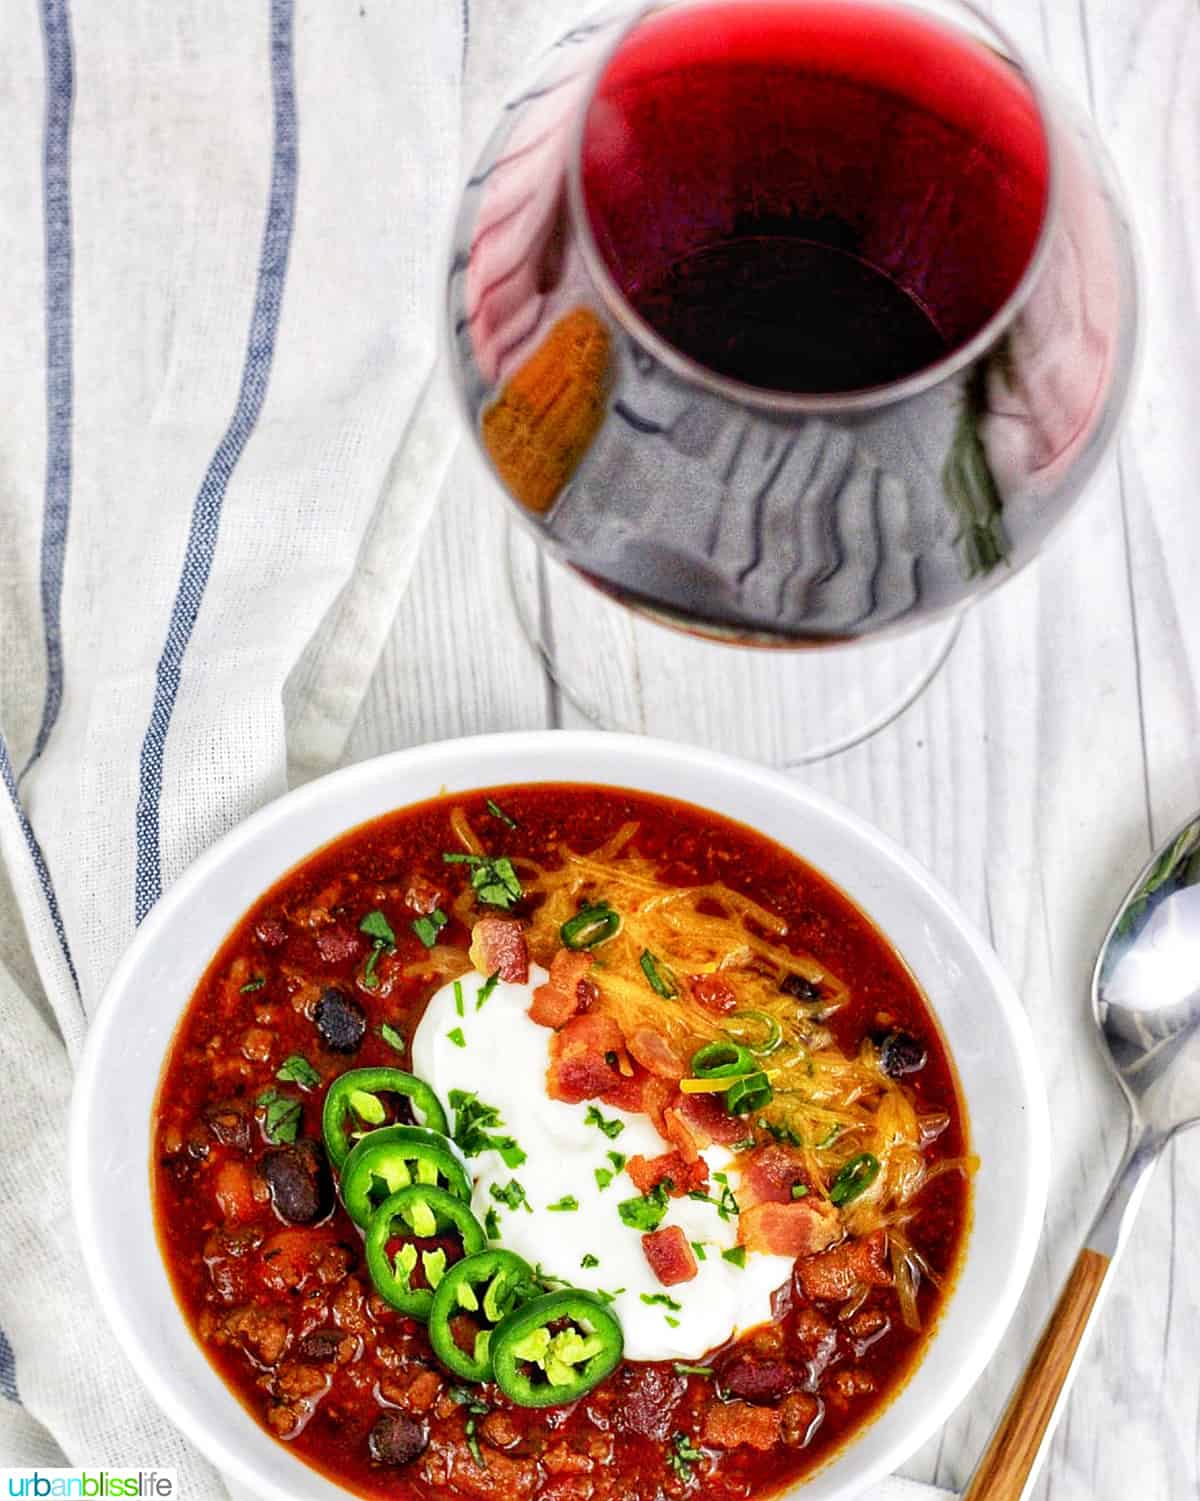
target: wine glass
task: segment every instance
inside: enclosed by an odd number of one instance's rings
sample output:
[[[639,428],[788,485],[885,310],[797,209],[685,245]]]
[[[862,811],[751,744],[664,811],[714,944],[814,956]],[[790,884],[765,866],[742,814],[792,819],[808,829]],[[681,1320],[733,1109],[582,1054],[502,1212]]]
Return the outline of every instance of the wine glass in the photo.
[[[509,573],[523,626],[562,689],[599,724],[644,729],[647,702],[670,702],[680,736],[761,754],[764,714],[778,727],[770,758],[789,765],[842,749],[894,717],[926,684],[950,651],[964,608],[1029,562],[1080,495],[1113,437],[1134,369],[1138,299],[1129,221],[1095,130],[1039,79],[1000,30],[965,0],[662,0],[608,12],[565,33],[508,103],[462,195],[448,285],[451,363],[467,424],[511,509]]]

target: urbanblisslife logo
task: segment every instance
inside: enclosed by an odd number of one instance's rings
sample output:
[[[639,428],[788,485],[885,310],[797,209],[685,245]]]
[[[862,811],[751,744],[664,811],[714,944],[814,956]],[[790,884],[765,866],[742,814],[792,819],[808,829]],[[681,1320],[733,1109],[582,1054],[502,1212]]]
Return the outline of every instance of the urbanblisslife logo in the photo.
[[[148,1501],[168,1501],[179,1496],[175,1469],[154,1470],[132,1469],[53,1469],[39,1468],[0,1468],[0,1497],[45,1498],[144,1498]]]

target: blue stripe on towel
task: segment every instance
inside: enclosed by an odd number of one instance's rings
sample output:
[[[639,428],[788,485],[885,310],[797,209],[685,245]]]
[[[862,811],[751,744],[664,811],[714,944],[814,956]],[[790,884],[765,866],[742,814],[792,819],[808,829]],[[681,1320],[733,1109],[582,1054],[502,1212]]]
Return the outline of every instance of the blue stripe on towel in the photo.
[[[0,735],[0,779],[10,798],[33,866],[67,966],[77,991],[79,986],[56,896],[42,851],[21,802],[11,760],[5,740]]]
[[[20,1402],[16,1381],[15,1357],[5,1332],[0,1328],[0,1396],[12,1402]]]
[[[73,383],[72,358],[72,293],[73,259],[70,189],[70,141],[74,94],[74,63],[68,0],[43,0],[41,8],[45,55],[46,99],[43,157],[43,203],[45,246],[46,405],[47,443],[41,560],[41,596],[47,677],[42,716],[34,747],[22,775],[40,757],[60,712],[63,688],[63,660],[61,626],[61,600],[71,492]]]
[[[212,458],[194,504],[184,561],[164,647],[157,666],[154,700],[141,751],[139,796],[136,813],[137,858],[135,884],[135,920],[140,923],[161,894],[160,804],[166,743],[181,679],[184,659],[207,585],[218,538],[222,506],[229,481],[258,419],[268,386],[282,302],[294,213],[297,171],[297,129],[294,88],[292,0],[270,0],[270,36],[274,137],[270,194],[255,297],[240,388],[232,419]]]

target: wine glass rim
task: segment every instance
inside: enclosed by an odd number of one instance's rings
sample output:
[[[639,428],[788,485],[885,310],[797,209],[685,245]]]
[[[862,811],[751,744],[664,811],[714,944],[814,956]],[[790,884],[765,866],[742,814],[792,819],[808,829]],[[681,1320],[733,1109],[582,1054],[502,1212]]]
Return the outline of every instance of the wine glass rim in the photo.
[[[576,111],[567,166],[568,201],[587,271],[610,313],[626,332],[661,364],[685,380],[738,403],[779,415],[836,415],[880,409],[920,395],[972,365],[1002,337],[1028,299],[1048,257],[1059,201],[1060,153],[1049,96],[1040,75],[1007,32],[973,0],[941,0],[974,19],[998,46],[1001,56],[1018,70],[1034,102],[1046,152],[1046,191],[1038,232],[1019,280],[975,334],[936,361],[894,381],[845,391],[795,393],[761,386],[720,374],[667,341],[634,307],[613,276],[596,242],[584,192],[582,164],[587,121],[600,84],[616,55],[635,30],[653,16],[664,11],[715,3],[719,0],[644,0],[620,27],[617,35],[596,60],[586,90]],[[964,30],[917,0],[838,0],[841,4],[871,6],[911,14],[948,31]],[[746,5],[762,0],[732,0]],[[784,5],[798,0],[770,0]]]

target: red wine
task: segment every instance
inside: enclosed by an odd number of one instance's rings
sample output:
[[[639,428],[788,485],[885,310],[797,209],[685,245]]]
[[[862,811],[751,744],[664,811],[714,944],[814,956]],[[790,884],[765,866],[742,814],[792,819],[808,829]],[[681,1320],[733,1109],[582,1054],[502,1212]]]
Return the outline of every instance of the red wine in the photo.
[[[1023,76],[999,55],[962,32],[908,11],[858,0],[703,0],[652,16],[626,37],[601,77],[584,126],[583,190],[593,236],[612,277],[632,308],[667,342],[705,368],[761,388],[787,392],[844,392],[893,382],[926,367],[971,338],[1015,290],[1037,242],[1047,202],[1047,147],[1036,102]]]

